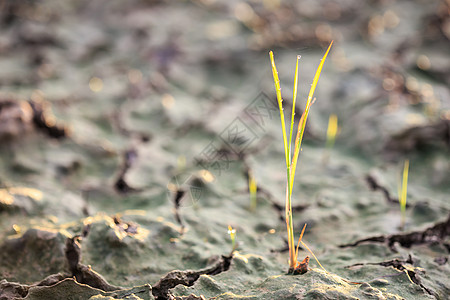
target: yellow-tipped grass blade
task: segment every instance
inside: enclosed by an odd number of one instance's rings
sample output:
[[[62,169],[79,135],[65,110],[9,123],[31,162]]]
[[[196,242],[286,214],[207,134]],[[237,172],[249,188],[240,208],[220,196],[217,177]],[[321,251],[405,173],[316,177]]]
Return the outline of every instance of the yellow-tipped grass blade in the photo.
[[[406,216],[405,215],[406,211],[407,193],[408,174],[409,172],[409,161],[407,158],[404,163],[403,174],[402,178],[401,193],[399,197],[399,201],[401,209],[402,224],[402,228],[405,224],[405,220]]]
[[[335,114],[331,114],[329,117],[327,132],[327,148],[329,149],[333,147],[337,133],[338,129],[338,119],[336,115]]]
[[[309,112],[309,110],[313,102],[313,96],[325,61],[333,43],[332,40],[320,63],[316,71],[313,82],[310,89],[306,105],[305,110],[299,123],[298,128],[297,135],[295,141],[295,147],[294,154],[292,162],[291,171],[291,176],[290,189],[292,192],[292,187],[294,180],[296,167],[301,146],[307,119]]]
[[[298,257],[298,252],[299,246],[302,240],[307,224],[305,223],[304,227],[303,228],[299,237],[298,243],[296,249],[295,256]]]
[[[290,160],[288,154],[288,148],[286,131],[284,115],[281,92],[280,80],[279,79],[277,70],[275,64],[273,53],[274,52],[270,51],[269,54],[271,62],[273,76],[276,90],[277,102],[278,102],[280,114],[282,129],[283,138],[286,161],[287,168],[288,166],[289,168]]]

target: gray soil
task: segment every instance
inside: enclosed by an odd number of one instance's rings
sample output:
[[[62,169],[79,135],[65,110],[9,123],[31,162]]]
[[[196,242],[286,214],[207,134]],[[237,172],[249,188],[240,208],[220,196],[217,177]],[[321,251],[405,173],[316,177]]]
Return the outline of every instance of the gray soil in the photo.
[[[0,299],[448,299],[450,291],[450,88],[450,3],[446,1],[397,0],[389,1],[226,1],[208,0],[184,1],[132,0],[64,1],[0,1]],[[268,52],[273,49],[282,87],[286,117],[290,116],[295,58],[301,54],[296,116],[299,120],[315,70],[331,39],[335,41],[322,73],[309,118],[293,190],[295,238],[307,222],[304,239],[326,270],[310,257],[309,270],[303,275],[288,275],[288,254],[284,206],[286,173],[280,122]],[[410,160],[406,225],[402,228],[398,198],[399,177],[405,158]],[[334,148],[325,149],[329,114],[337,114],[339,129]],[[249,171],[254,175],[257,185],[257,207],[252,210],[248,184]],[[234,252],[227,226],[235,229],[237,248]],[[312,254],[300,247],[299,261]]]

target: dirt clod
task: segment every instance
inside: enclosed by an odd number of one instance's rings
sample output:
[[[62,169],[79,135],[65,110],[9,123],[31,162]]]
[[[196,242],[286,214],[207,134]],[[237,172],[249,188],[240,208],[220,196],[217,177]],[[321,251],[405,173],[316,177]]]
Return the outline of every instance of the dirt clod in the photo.
[[[306,273],[309,269],[308,265],[310,260],[309,256],[306,256],[302,262],[298,262],[296,268],[291,268],[288,270],[288,274],[297,275],[301,275]]]

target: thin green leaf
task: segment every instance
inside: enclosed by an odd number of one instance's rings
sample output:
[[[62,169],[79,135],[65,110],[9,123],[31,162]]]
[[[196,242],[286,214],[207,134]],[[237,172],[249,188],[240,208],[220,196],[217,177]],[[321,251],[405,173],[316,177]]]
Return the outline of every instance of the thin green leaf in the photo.
[[[313,98],[314,92],[318,82],[325,61],[333,43],[332,40],[318,67],[315,74],[313,82],[310,89],[308,97],[306,106],[299,124],[297,133],[296,142],[294,153],[291,166],[291,193],[292,191],[292,186],[294,181],[295,175],[296,167],[301,146],[307,119],[309,112],[309,110],[313,102]]]
[[[288,149],[285,123],[284,114],[282,102],[283,102],[281,94],[281,89],[280,82],[274,60],[273,52],[271,51],[270,50],[269,54],[271,62],[273,76],[276,90],[277,101],[279,106],[280,115],[282,128],[283,139],[285,151],[286,163],[287,168],[289,168],[290,163],[290,159],[288,155]]]
[[[408,174],[409,172],[409,160],[405,160],[404,164],[402,180],[401,195],[399,199],[401,210],[402,223],[402,227],[404,226],[406,217],[405,215],[406,211],[407,193]]]
[[[296,103],[298,84],[298,67],[299,61],[301,57],[299,54],[297,57],[295,72],[294,79],[294,85],[293,94],[292,107],[290,125],[290,133],[288,149],[289,151],[289,155],[290,161],[292,160],[291,155],[291,150],[292,136],[294,128],[295,118],[295,113]]]

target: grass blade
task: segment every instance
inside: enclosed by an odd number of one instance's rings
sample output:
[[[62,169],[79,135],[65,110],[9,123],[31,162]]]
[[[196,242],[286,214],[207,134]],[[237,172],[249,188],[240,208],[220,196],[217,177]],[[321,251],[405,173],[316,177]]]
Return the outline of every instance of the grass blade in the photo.
[[[273,76],[276,90],[277,101],[279,106],[280,116],[281,120],[282,130],[284,146],[285,151],[286,163],[287,168],[289,168],[290,163],[290,159],[288,153],[288,148],[286,132],[285,121],[283,107],[282,102],[283,102],[281,94],[281,89],[280,82],[274,60],[273,52],[271,51],[270,50],[269,54],[271,62]]]
[[[291,158],[291,150],[292,136],[294,128],[295,118],[295,113],[296,103],[298,84],[298,67],[299,61],[301,57],[299,54],[297,57],[295,72],[294,79],[294,85],[292,103],[292,108],[290,124],[290,133],[288,149],[289,154],[289,158]]]
[[[297,258],[298,256],[298,251],[300,243],[302,240],[306,227],[307,223],[306,225],[306,222],[303,228],[299,237],[299,238],[297,245],[295,254]]]
[[[328,273],[328,272],[322,265],[312,251],[303,241],[300,241],[303,246],[307,249],[316,261],[318,264],[324,271]]]
[[[401,193],[399,199],[401,210],[401,223],[402,228],[404,227],[406,218],[406,212],[407,192],[407,187],[409,168],[409,161],[407,158],[404,163],[403,174],[402,178]]]
[[[316,71],[313,82],[310,89],[305,110],[299,123],[295,145],[294,155],[292,159],[291,170],[291,176],[290,188],[291,194],[295,175],[296,167],[301,146],[307,119],[311,105],[313,104],[313,98],[314,92],[318,82],[325,61],[333,43],[332,40],[320,63]]]

